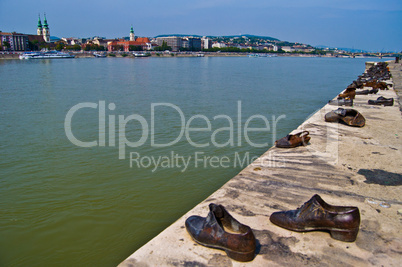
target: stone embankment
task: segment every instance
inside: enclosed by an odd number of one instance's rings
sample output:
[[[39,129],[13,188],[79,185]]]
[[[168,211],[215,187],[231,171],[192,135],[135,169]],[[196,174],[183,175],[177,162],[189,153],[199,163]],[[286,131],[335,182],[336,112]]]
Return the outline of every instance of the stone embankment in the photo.
[[[390,63],[390,68],[393,78],[394,89],[380,91],[375,95],[357,95],[352,108],[357,110],[366,118],[366,125],[362,128],[336,123],[326,123],[323,115],[339,107],[326,105],[297,128],[294,133],[306,130],[310,132],[311,139],[309,145],[290,149],[271,148],[257,160],[242,171],[204,201],[195,207],[125,260],[118,266],[299,266],[303,265],[324,266],[342,265],[347,266],[400,266],[402,259],[402,134],[402,121],[399,101],[395,101],[394,106],[376,106],[368,105],[368,100],[374,100],[381,96],[397,100],[402,88],[401,64]],[[205,247],[195,243],[187,232],[185,226],[185,220],[192,215],[207,216],[209,203],[222,204],[238,221],[251,227],[257,240],[257,252],[253,261],[246,263],[231,260],[224,251]],[[271,223],[269,219],[272,212],[295,209],[311,198],[314,194],[318,194],[329,204],[341,206],[355,206],[359,208],[361,219],[360,229],[355,242],[343,242],[332,239],[328,232],[320,231],[302,233],[286,230]]]

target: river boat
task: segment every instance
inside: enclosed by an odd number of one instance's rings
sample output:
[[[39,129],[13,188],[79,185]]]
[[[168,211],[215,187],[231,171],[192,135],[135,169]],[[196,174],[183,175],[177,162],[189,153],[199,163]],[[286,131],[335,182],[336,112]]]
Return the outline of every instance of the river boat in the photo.
[[[20,55],[19,58],[22,59],[45,59],[64,58],[74,58],[75,56],[67,53],[56,51],[55,51],[51,51],[30,52],[26,52]]]
[[[96,52],[94,52],[93,55],[98,58],[105,58],[107,56],[106,53]]]
[[[138,53],[134,53],[132,54],[136,57],[148,57],[151,55],[149,53],[145,53],[142,52]]]

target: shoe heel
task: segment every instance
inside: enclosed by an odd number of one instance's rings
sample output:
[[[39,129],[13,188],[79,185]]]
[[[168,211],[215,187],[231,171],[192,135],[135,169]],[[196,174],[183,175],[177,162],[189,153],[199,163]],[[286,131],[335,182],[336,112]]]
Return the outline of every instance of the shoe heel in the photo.
[[[359,229],[357,228],[358,229],[348,230],[330,230],[331,237],[334,239],[346,242],[354,242],[356,239]]]
[[[254,259],[254,255],[255,255],[254,251],[244,253],[227,250],[225,250],[225,251],[229,257],[237,261],[242,262],[246,262],[251,261]]]

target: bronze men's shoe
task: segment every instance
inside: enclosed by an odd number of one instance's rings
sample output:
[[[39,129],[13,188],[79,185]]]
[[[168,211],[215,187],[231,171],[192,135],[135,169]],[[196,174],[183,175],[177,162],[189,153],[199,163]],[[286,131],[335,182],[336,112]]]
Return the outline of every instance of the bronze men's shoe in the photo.
[[[279,148],[291,148],[303,145],[303,146],[307,145],[307,144],[311,138],[309,135],[309,132],[307,131],[303,131],[294,135],[288,135],[276,141],[275,142],[275,146]]]
[[[392,98],[386,98],[381,96],[376,99],[378,100],[368,100],[368,104],[371,105],[380,105],[389,106],[393,106],[394,102],[394,99]]]
[[[359,230],[360,220],[360,215],[358,207],[338,206],[333,206],[324,202],[320,196],[316,194],[299,208],[295,210],[275,212],[270,217],[271,222],[283,228],[299,232],[319,230],[325,230],[330,231],[331,237],[334,239],[347,242],[351,242],[355,241]]]
[[[372,89],[370,90],[366,89],[364,90],[356,91],[356,95],[365,95],[372,94],[376,94],[378,93],[378,89]]]
[[[231,216],[222,205],[218,205],[211,203],[209,206],[210,212],[206,218],[198,216],[192,216],[187,219],[185,223],[187,231],[196,242],[205,246],[224,250],[231,259],[243,262],[250,261],[254,259],[256,248],[256,242],[255,237],[250,227],[240,223]]]
[[[349,106],[353,106],[353,99],[350,99],[340,98],[335,100],[331,100],[327,103],[330,105],[343,106],[341,105]]]
[[[352,109],[348,109],[338,108],[338,109],[327,113],[325,116],[325,121],[328,122],[343,122],[348,125],[350,126],[363,127],[365,124],[365,119],[362,114],[361,114],[356,110]]]

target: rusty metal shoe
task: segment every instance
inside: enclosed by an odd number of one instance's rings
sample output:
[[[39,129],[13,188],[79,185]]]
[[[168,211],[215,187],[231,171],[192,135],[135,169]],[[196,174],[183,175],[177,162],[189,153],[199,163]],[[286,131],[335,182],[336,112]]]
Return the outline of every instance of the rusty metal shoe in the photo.
[[[332,111],[325,114],[325,121],[328,122],[339,122],[341,121],[350,126],[363,127],[365,124],[365,119],[361,113],[360,114],[357,110],[351,109],[347,109],[339,108],[336,110]]]
[[[347,88],[344,92],[338,95],[339,97],[349,99],[354,99],[356,94],[356,89],[354,88]]]
[[[185,223],[186,228],[191,237],[198,243],[205,246],[224,250],[231,259],[243,262],[250,261],[254,259],[256,248],[256,242],[255,237],[250,227],[240,223],[230,215],[222,205],[218,205],[211,203],[209,206],[210,211],[207,217],[192,216],[187,219]]]
[[[355,242],[359,230],[360,220],[360,215],[358,207],[344,206],[333,206],[324,202],[320,196],[316,194],[299,208],[295,210],[275,212],[270,217],[271,222],[276,225],[286,229],[300,232],[320,230],[324,230],[329,231],[332,238],[338,240],[348,242]]]
[[[309,133],[308,131],[302,131],[302,132],[292,135],[290,134],[276,141],[275,142],[275,146],[279,148],[291,148],[303,145],[304,147],[310,141],[311,137],[309,135],[308,137]]]
[[[378,105],[389,106],[393,106],[394,102],[394,99],[392,98],[386,98],[382,96],[381,96],[376,99],[378,100],[368,100],[368,104],[371,105]]]

